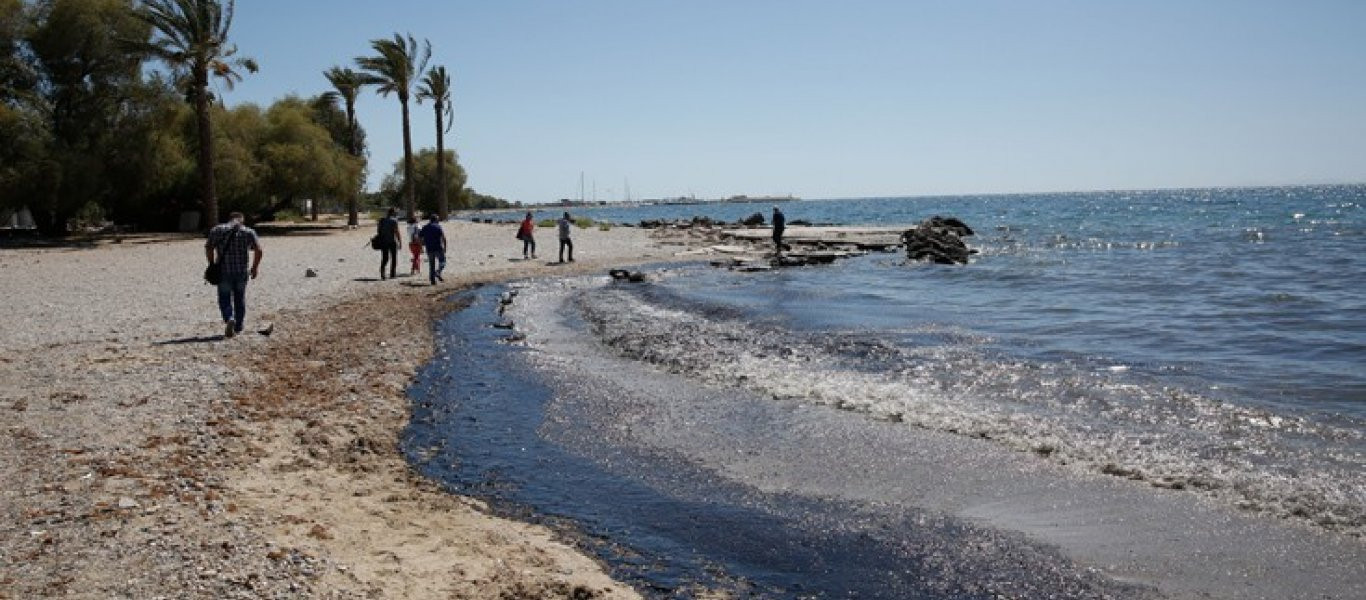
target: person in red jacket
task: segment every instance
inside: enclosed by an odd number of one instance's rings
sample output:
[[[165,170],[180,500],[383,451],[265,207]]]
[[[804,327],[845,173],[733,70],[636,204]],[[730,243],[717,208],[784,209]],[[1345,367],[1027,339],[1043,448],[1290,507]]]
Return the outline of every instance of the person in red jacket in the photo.
[[[534,238],[534,230],[535,226],[532,212],[527,212],[525,218],[521,223],[516,237],[523,241],[523,256],[524,260],[528,258],[529,251],[529,258],[536,258],[535,250],[536,246]]]

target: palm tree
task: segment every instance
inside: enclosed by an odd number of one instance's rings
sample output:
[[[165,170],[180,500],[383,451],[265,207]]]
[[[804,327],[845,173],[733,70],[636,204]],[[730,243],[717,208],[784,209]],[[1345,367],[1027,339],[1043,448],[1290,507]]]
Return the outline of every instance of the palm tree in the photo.
[[[434,106],[436,123],[437,151],[438,215],[444,221],[448,213],[447,190],[445,174],[444,135],[453,124],[453,112],[450,89],[451,85],[450,78],[444,66],[437,66],[429,70],[424,78],[418,91],[418,100],[431,100]]]
[[[333,103],[339,99],[344,102],[347,119],[347,152],[354,157],[359,158],[361,153],[357,133],[357,124],[355,116],[355,103],[360,90],[365,82],[364,76],[349,68],[334,67],[324,72],[324,75],[332,85],[335,91],[327,92],[322,96]],[[348,203],[348,226],[358,226],[358,206],[356,190],[352,190]]]
[[[364,83],[376,85],[381,96],[397,94],[402,110],[402,126],[404,146],[404,180],[403,187],[408,215],[414,214],[416,207],[414,188],[413,162],[408,102],[414,81],[425,68],[431,54],[431,43],[425,40],[422,49],[411,35],[405,36],[395,33],[393,39],[375,39],[370,42],[377,55],[356,58],[356,63],[364,72]]]
[[[151,56],[160,60],[177,72],[177,79],[185,88],[187,99],[194,104],[198,125],[198,166],[201,188],[202,224],[206,228],[218,223],[218,205],[215,188],[211,105],[214,98],[209,88],[210,75],[221,79],[229,90],[241,78],[238,67],[254,74],[258,69],[256,62],[249,58],[233,58],[238,49],[227,41],[235,6],[234,0],[144,0],[137,14],[154,29],[154,38],[142,48]]]

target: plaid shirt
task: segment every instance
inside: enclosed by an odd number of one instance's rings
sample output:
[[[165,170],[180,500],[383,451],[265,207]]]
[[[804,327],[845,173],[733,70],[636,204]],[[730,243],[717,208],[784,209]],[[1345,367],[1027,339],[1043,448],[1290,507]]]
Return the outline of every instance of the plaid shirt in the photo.
[[[244,226],[240,226],[238,233],[228,240],[236,226],[230,223],[217,225],[209,232],[205,247],[218,250],[217,258],[222,266],[223,275],[248,273],[250,269],[247,250],[260,248],[258,236],[254,230]]]

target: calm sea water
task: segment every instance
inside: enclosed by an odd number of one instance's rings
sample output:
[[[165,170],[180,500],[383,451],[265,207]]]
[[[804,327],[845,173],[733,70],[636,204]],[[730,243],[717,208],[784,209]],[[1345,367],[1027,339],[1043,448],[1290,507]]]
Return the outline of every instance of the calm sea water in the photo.
[[[528,435],[638,482],[661,468],[628,467],[627,448],[647,448],[746,489],[802,491],[798,495],[982,516],[1029,532],[1015,498],[1034,497],[1053,520],[1070,504],[1035,488],[1040,481],[1123,512],[1100,520],[1112,523],[1182,519],[1196,508],[1173,508],[1188,497],[1267,524],[1295,523],[1333,539],[1353,540],[1344,554],[1317,563],[1359,563],[1366,510],[1366,185],[789,202],[782,205],[789,219],[851,225],[910,224],[934,214],[961,218],[978,232],[968,243],[980,252],[968,266],[910,264],[899,254],[873,254],[825,266],[742,274],[700,265],[661,267],[646,285],[615,284],[604,277],[521,283],[510,314],[527,339],[507,370],[535,374],[547,421]],[[735,221],[768,205],[723,205],[579,209],[593,219],[618,222],[699,216]],[[1152,499],[1085,487],[1089,477],[1166,494]],[[992,557],[958,584],[979,585],[1005,564]],[[566,499],[540,507],[590,520],[607,509],[571,509]],[[1202,517],[1183,527],[1214,537],[1229,529]],[[1277,534],[1257,532],[1223,546],[1266,546]],[[485,356],[461,368],[455,358],[443,368],[480,373],[496,360]],[[436,470],[432,475],[469,486],[483,475]],[[892,585],[871,594],[912,588],[929,598],[959,595]],[[440,439],[442,427],[434,424],[414,440]],[[1249,558],[1239,566],[1255,573],[1272,568]],[[907,458],[931,440],[933,458]],[[1170,506],[1160,517],[1137,515],[1163,502]],[[1366,586],[1350,571],[1334,585]],[[1158,540],[1153,556],[1182,554]],[[451,340],[470,335],[469,322],[450,331]],[[1072,476],[1041,474],[1054,467],[1078,475]],[[532,464],[525,481],[544,479]],[[947,491],[923,492],[928,479]],[[1285,545],[1275,556],[1303,555]],[[1111,492],[1129,500],[1097,500]],[[538,504],[545,494],[517,499]],[[1213,551],[1186,549],[1193,558]],[[589,252],[591,231],[579,243]],[[884,456],[886,447],[911,448]]]

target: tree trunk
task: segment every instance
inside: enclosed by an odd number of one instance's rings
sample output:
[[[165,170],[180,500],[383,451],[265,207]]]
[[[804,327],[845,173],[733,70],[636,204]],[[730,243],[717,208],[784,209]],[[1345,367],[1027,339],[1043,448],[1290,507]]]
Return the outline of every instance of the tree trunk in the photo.
[[[440,221],[445,221],[448,213],[447,190],[444,159],[442,106],[439,100],[436,104],[437,166],[436,164],[438,191],[438,213]]]
[[[346,104],[348,123],[348,150],[351,155],[358,158],[360,154],[356,139],[356,125],[354,101],[349,98]],[[348,225],[352,227],[358,227],[358,197],[359,191],[354,181],[348,192]]]
[[[409,118],[409,107],[406,99],[400,99],[402,108],[404,153],[404,192],[407,214],[411,216],[416,214],[416,206],[413,174],[414,165],[411,147],[411,136]]]
[[[208,81],[207,66],[195,68],[194,79],[195,108],[197,115],[199,139],[199,150],[198,163],[201,187],[201,206],[203,210],[201,217],[201,227],[206,230],[211,228],[219,222],[218,205],[215,192],[214,163],[211,115],[211,105],[208,95]]]

